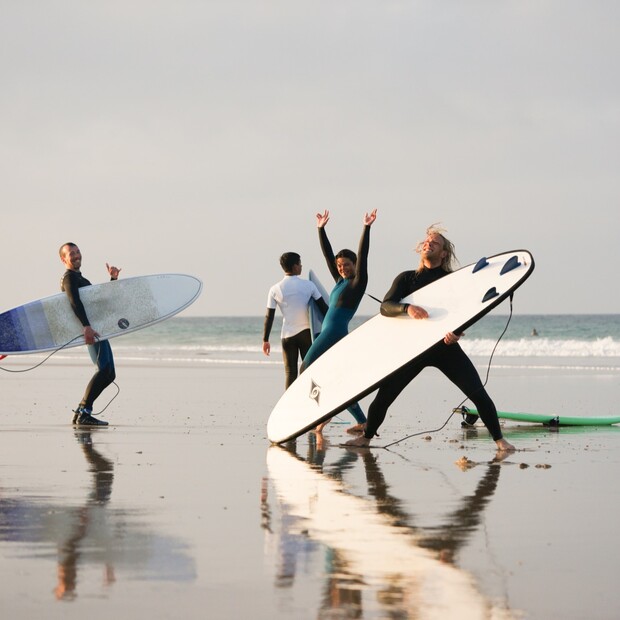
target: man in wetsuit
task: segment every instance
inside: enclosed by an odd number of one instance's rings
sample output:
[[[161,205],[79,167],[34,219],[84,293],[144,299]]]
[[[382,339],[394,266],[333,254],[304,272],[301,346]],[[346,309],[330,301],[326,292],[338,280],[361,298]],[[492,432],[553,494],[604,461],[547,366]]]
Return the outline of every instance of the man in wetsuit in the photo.
[[[367,425],[363,435],[347,442],[349,446],[367,447],[384,420],[388,409],[404,388],[427,366],[434,366],[449,378],[475,405],[483,422],[493,437],[499,451],[514,451],[514,447],[503,438],[495,406],[485,389],[473,364],[457,343],[462,334],[449,332],[441,341],[407,364],[383,382],[369,408]],[[421,321],[429,317],[425,308],[399,301],[415,291],[445,276],[453,270],[452,264],[455,260],[453,244],[445,238],[440,229],[432,226],[427,230],[427,238],[417,246],[417,251],[422,256],[417,270],[406,271],[397,276],[381,305],[381,315],[394,317],[405,314],[412,319]]]
[[[83,326],[84,339],[93,362],[97,367],[97,371],[91,379],[87,387],[83,398],[74,411],[73,424],[83,426],[107,426],[108,422],[96,418],[92,416],[94,400],[115,380],[115,369],[112,351],[108,340],[98,340],[99,335],[91,326],[80,296],[79,289],[92,284],[80,273],[82,258],[81,252],[75,243],[65,243],[60,248],[59,252],[62,263],[67,267],[61,281],[61,290],[66,293],[74,313]],[[121,269],[105,264],[112,281],[117,279]]]
[[[364,227],[357,255],[349,249],[343,249],[335,257],[325,229],[329,219],[329,210],[316,215],[321,248],[329,270],[336,283],[330,295],[329,310],[324,319],[321,333],[315,341],[304,359],[302,371],[310,365],[337,342],[348,334],[348,326],[358,308],[366,289],[368,281],[368,272],[367,268],[370,238],[370,229],[378,214],[376,208],[370,214],[366,213],[363,220]],[[366,422],[366,417],[357,402],[347,408],[358,423],[347,431],[355,433],[362,431]],[[315,430],[319,433],[328,422],[317,425]]]
[[[268,356],[271,350],[269,338],[275,315],[275,308],[279,307],[283,316],[281,335],[282,352],[285,369],[285,388],[289,387],[298,376],[298,359],[303,360],[312,343],[308,312],[308,306],[314,298],[320,310],[325,314],[328,308],[319,291],[314,283],[299,277],[302,271],[301,259],[300,255],[294,252],[286,252],[280,258],[280,264],[285,273],[285,277],[269,289],[267,307],[264,324],[262,349],[264,354]]]

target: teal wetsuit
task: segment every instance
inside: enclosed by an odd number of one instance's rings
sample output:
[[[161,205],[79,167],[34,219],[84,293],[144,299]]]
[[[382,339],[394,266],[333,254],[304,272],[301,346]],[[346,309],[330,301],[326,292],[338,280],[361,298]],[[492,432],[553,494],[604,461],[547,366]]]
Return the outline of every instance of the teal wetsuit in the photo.
[[[324,318],[321,329],[321,333],[316,339],[304,358],[304,367],[307,367],[338,341],[348,334],[348,325],[355,313],[359,304],[352,308],[343,307],[338,305],[341,296],[349,284],[349,280],[341,278],[330,293],[329,302],[329,308]]]
[[[348,334],[348,325],[357,310],[365,292],[368,280],[367,263],[370,234],[370,226],[364,226],[357,256],[356,272],[353,278],[347,279],[342,278],[337,270],[335,257],[323,226],[318,229],[321,247],[329,269],[336,282],[335,286],[330,294],[329,309],[325,316],[320,334],[314,342],[304,358],[302,370],[309,366],[332,346]],[[354,403],[348,409],[359,424],[366,422],[366,417],[358,404]]]

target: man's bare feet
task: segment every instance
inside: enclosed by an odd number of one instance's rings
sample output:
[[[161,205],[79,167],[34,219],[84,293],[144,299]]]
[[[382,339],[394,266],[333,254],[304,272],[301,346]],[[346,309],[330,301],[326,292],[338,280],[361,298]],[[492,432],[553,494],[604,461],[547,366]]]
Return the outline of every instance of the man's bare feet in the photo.
[[[366,423],[361,423],[353,426],[347,429],[346,432],[350,434],[360,435],[364,433],[366,427]]]
[[[495,441],[498,449],[498,452],[515,452],[516,448],[511,444],[503,438],[500,439]]]
[[[343,445],[350,447],[368,447],[370,443],[370,439],[366,438],[366,437],[362,435],[354,439],[348,441]]]

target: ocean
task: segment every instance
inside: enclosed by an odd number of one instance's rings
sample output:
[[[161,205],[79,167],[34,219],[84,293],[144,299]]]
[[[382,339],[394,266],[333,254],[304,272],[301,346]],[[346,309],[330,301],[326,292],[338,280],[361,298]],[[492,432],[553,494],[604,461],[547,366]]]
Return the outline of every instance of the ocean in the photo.
[[[495,366],[505,365],[527,367],[560,366],[591,369],[602,368],[620,372],[620,315],[513,315],[508,323],[509,316],[491,313],[468,329],[460,344],[476,363],[486,363],[491,355]],[[140,331],[112,340],[117,365],[121,361],[140,361],[201,364],[246,364],[281,365],[280,329],[281,317],[277,314],[271,334],[272,353],[268,358],[261,352],[263,317],[176,317]],[[84,353],[81,349],[68,349],[56,354],[63,357],[83,357]],[[355,317],[350,325],[352,330],[371,317]]]

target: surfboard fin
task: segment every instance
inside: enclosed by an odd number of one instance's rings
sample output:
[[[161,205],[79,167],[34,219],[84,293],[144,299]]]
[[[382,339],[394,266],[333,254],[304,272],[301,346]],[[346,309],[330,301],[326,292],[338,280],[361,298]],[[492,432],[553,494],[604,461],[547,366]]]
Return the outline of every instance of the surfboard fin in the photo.
[[[487,258],[485,257],[480,258],[472,270],[472,273],[475,273],[485,267],[489,264]]]
[[[483,297],[482,302],[483,303],[488,301],[499,295],[499,294],[496,289],[496,287],[492,287],[487,291]]]
[[[505,263],[500,272],[500,276],[520,266],[520,264],[517,255],[513,256]]]

